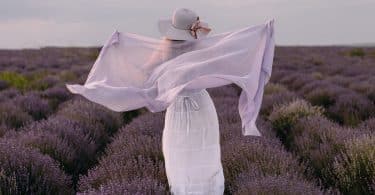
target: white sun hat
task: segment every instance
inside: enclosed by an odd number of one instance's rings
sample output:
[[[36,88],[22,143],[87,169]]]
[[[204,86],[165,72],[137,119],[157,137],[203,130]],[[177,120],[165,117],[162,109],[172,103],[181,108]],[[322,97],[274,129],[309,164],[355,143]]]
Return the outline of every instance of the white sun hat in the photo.
[[[176,40],[194,40],[198,38],[206,36],[211,30],[206,22],[199,21],[199,16],[191,10],[184,8],[179,8],[174,10],[173,14],[172,19],[159,19],[158,24],[159,32],[165,37],[169,39]]]

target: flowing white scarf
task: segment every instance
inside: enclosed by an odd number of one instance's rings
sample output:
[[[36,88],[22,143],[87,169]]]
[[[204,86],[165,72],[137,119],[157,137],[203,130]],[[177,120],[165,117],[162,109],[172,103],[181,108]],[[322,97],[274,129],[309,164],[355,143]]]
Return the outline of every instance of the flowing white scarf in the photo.
[[[222,86],[234,83],[242,89],[239,99],[238,109],[242,122],[242,135],[249,135],[262,136],[255,123],[262,101],[264,87],[271,76],[275,45],[273,29],[273,19],[263,24],[248,27],[234,31],[214,35],[195,40],[180,42],[161,40],[134,34],[115,31],[104,45],[90,72],[84,85],[74,84],[66,84],[67,88],[74,94],[80,94],[89,100],[102,105],[112,110],[120,112],[128,111],[145,107],[152,112],[164,111],[173,101],[176,96],[184,89],[203,89]]]

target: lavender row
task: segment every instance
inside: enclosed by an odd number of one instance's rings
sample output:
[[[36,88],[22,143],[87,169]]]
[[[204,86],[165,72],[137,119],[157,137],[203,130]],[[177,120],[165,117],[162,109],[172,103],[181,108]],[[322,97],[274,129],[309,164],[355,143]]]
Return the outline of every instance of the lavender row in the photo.
[[[59,165],[58,168],[62,169],[71,179],[71,189],[75,189],[80,174],[84,174],[88,169],[97,163],[97,159],[102,153],[107,143],[111,141],[111,137],[124,123],[124,121],[129,120],[131,115],[136,116],[136,111],[125,113],[119,113],[111,111],[104,107],[86,100],[78,96],[63,103],[58,107],[57,112],[45,119],[37,121],[31,122],[17,129],[8,130],[3,136],[3,140],[13,140],[21,144],[25,147],[35,149],[39,153],[47,155],[53,159]],[[5,173],[4,178],[12,176]],[[10,186],[1,186],[4,190]],[[37,183],[33,185],[45,185]],[[15,175],[16,179],[21,176]]]
[[[226,182],[225,194],[232,194],[299,194],[302,188],[308,194],[325,194],[334,193],[335,189],[322,190],[317,179],[313,177],[312,173],[305,164],[301,164],[294,155],[286,150],[271,128],[271,124],[260,116],[256,123],[262,134],[262,137],[250,136],[243,136],[241,130],[241,123],[239,114],[237,109],[238,101],[238,97],[232,97],[224,96],[220,97],[213,97],[217,110],[219,116],[222,148],[222,160]],[[292,186],[285,189],[285,185]],[[267,188],[263,187],[268,184]]]
[[[375,151],[373,147],[374,143],[374,126],[372,118],[362,122],[357,128],[349,127],[343,127],[324,116],[324,107],[320,106],[314,106],[300,97],[291,99],[285,98],[283,103],[274,105],[271,112],[265,114],[268,119],[272,124],[272,128],[288,150],[296,154],[301,161],[306,163],[313,171],[315,177],[321,179],[323,185],[327,188],[338,188],[341,193],[348,194],[363,194],[374,193],[375,170],[374,157]],[[279,85],[271,84],[271,90],[273,85],[278,86],[283,90],[273,90],[275,92],[266,94],[265,96],[272,96],[279,93],[282,95],[289,92]],[[267,97],[263,100],[267,101]]]
[[[239,194],[250,191],[257,185],[256,192],[261,193],[268,193],[272,192],[279,193],[297,194],[303,189],[314,194],[324,194],[313,177],[308,178],[302,172],[310,172],[305,165],[299,163],[295,157],[284,149],[281,143],[270,128],[270,124],[261,120],[257,121],[265,137],[242,137],[240,129],[240,119],[236,105],[238,98],[238,92],[231,86],[226,86],[208,90],[214,100],[219,115],[222,150],[222,159],[226,181],[225,186],[226,194]],[[146,113],[136,118],[130,123],[121,128],[116,134],[113,141],[105,150],[105,154],[100,160],[98,165],[89,170],[87,175],[81,177],[79,183],[80,194],[122,194],[126,193],[137,194],[169,194],[169,188],[164,170],[165,169],[161,147],[161,139],[164,122],[164,112],[157,113]],[[272,185],[274,188],[261,188],[265,185]],[[286,189],[286,184],[294,187]]]

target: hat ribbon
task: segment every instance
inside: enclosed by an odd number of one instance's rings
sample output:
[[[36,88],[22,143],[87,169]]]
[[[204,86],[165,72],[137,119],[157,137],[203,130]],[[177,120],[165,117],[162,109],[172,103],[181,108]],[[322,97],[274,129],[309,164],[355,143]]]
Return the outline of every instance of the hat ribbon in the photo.
[[[197,30],[203,30],[203,33],[208,34],[211,30],[210,28],[202,26],[201,25],[199,18],[192,24],[192,25],[190,29],[190,33],[196,40],[197,38]]]

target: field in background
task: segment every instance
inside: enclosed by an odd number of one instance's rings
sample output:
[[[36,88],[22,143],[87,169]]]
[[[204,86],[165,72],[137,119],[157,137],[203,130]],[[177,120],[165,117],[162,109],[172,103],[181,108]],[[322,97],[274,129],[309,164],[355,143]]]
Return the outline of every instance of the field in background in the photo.
[[[257,123],[262,135],[261,137],[241,135],[241,123],[238,111],[238,100],[241,89],[233,84],[221,87],[207,89],[215,104],[219,118],[221,139],[222,157],[227,194],[375,194],[375,48],[343,47],[277,47],[271,80],[266,87],[260,114]],[[80,96],[69,93],[65,87],[65,83],[83,83],[100,50],[96,48],[45,48],[38,50],[0,50],[0,194],[73,194],[77,193],[98,194],[169,194],[161,146],[161,140],[165,112],[151,113],[144,108],[128,112],[120,113],[109,110],[102,106],[91,102]]]

